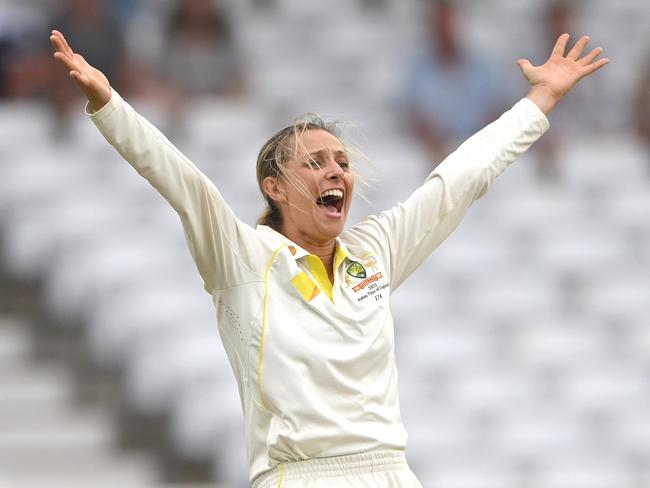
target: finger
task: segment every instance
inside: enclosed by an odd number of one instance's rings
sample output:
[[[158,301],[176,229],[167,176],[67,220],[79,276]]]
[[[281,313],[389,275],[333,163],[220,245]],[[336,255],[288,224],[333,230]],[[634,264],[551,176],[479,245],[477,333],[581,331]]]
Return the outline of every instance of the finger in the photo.
[[[78,71],[70,71],[70,77],[76,82],[83,87],[88,87],[90,86],[90,82],[89,78],[85,75]]]
[[[59,41],[62,46],[64,52],[70,55],[71,55],[75,54],[69,45],[65,37],[61,32],[57,30],[53,30],[52,33]]]
[[[566,57],[571,60],[576,61],[589,41],[589,36],[582,36],[576,43],[572,49],[569,52]]]
[[[582,73],[582,77],[588,76],[604,66],[609,63],[610,60],[607,58],[603,58],[585,67]]]
[[[62,43],[60,39],[56,36],[52,35],[50,38],[51,43],[55,50],[55,51],[60,53],[68,57],[70,57],[69,56]]]
[[[590,52],[582,58],[578,60],[578,63],[584,66],[588,65],[591,63],[602,53],[603,49],[602,47],[599,47],[595,48]]]
[[[61,52],[54,53],[54,57],[63,64],[68,71],[78,70],[79,67],[75,60],[69,56]]]
[[[51,43],[53,47],[56,52],[63,52],[63,47],[60,41],[56,36],[52,35],[49,38]]]
[[[570,37],[568,33],[565,33],[558,37],[558,38],[554,47],[552,51],[552,55],[556,55],[563,56],[566,49],[567,44],[569,37]]]
[[[57,39],[60,45],[61,45],[64,52],[68,53],[69,49],[69,46],[67,46],[67,42],[65,38],[61,32],[57,30],[52,30],[51,35]]]
[[[91,67],[87,62],[83,56],[79,54],[74,54],[74,56],[73,57],[77,65],[81,69],[83,69],[83,71],[87,71],[86,70],[82,68],[89,68]]]

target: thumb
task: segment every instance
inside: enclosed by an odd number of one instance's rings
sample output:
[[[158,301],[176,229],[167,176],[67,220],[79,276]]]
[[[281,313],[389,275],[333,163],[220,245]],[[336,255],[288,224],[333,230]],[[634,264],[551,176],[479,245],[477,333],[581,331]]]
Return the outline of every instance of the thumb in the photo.
[[[517,63],[522,72],[524,73],[529,70],[533,68],[533,66],[529,60],[527,59],[521,59],[517,60]]]

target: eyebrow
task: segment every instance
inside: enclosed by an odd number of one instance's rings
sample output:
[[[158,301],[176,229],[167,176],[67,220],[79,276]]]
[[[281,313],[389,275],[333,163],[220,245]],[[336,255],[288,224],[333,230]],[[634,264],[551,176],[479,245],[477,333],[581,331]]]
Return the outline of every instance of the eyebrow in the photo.
[[[312,158],[315,156],[319,156],[323,154],[327,150],[322,149],[308,154]],[[333,152],[335,157],[341,156],[348,157],[346,152],[342,150],[338,150]]]

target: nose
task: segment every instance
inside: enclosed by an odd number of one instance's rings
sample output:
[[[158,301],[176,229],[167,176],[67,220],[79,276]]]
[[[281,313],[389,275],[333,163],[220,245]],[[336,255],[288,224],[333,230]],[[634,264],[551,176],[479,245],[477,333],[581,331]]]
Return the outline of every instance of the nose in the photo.
[[[326,178],[333,181],[337,181],[343,178],[344,174],[344,170],[333,157],[329,157],[327,164],[327,171]]]

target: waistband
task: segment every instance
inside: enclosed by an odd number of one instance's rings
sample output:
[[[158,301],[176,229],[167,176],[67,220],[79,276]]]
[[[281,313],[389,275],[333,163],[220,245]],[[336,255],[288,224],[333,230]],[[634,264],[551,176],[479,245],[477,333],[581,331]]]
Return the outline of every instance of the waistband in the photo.
[[[400,450],[380,450],[348,455],[319,458],[282,463],[272,469],[261,474],[253,481],[252,488],[261,488],[267,486],[277,486],[279,482],[307,478],[319,478],[371,473],[409,469],[404,451]]]

